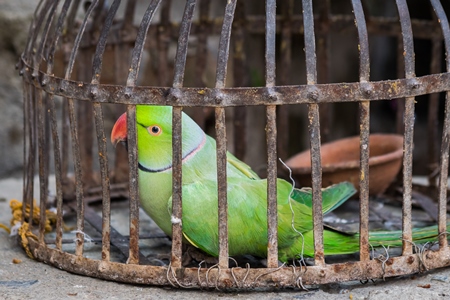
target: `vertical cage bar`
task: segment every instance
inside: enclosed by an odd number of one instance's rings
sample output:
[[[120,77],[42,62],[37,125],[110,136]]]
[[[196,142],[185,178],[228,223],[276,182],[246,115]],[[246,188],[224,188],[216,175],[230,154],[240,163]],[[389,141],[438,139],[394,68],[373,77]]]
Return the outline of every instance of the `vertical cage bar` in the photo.
[[[321,189],[322,185],[321,157],[320,146],[320,131],[319,108],[317,103],[310,103],[308,113],[311,155],[312,177],[312,185],[313,205],[312,209],[313,215],[314,253],[315,265],[324,265],[323,226],[322,199]],[[307,85],[313,85],[317,83],[317,76],[314,27],[314,20],[312,0],[302,0],[304,29],[305,48],[306,58],[306,65]],[[313,100],[317,100],[319,95],[316,90],[312,89],[309,94],[309,98]]]
[[[83,169],[81,163],[81,151],[79,145],[77,117],[76,116],[74,100],[72,99],[66,99],[68,104],[64,103],[63,111],[68,111],[69,119],[69,126],[71,131],[72,143],[72,151],[75,175],[75,187],[77,207],[77,222],[76,245],[75,253],[79,256],[83,255],[84,235],[84,204]],[[71,78],[74,65],[78,52],[79,47],[88,22],[92,13],[97,5],[99,0],[93,0],[90,4],[85,14],[85,16],[75,38],[71,52],[68,60],[64,78],[67,80]],[[75,17],[81,1],[75,1],[69,14],[66,27],[70,30],[73,28]],[[63,145],[67,146],[69,140],[63,140]],[[65,119],[63,119],[63,126],[67,128],[67,124]],[[67,168],[62,172],[66,178],[67,172]],[[61,86],[60,89],[64,90],[65,86]],[[64,161],[68,160],[66,155]],[[68,167],[65,163],[63,166]],[[66,154],[65,150],[62,154]]]
[[[438,206],[439,207],[438,214],[439,249],[448,248],[447,233],[447,200],[448,178],[449,151],[450,145],[450,92],[446,91],[445,109],[445,113],[442,136],[442,141],[440,159],[439,195]],[[441,26],[444,39],[446,67],[448,73],[450,70],[450,30],[449,21],[439,0],[431,0],[431,3]]]
[[[82,24],[79,29],[73,45],[69,60],[67,66],[64,79],[69,80],[72,74],[73,68],[80,44],[85,30],[90,17],[99,0],[93,0],[88,9],[85,15],[85,17]],[[74,7],[75,12],[77,7]]]
[[[403,184],[404,190],[403,194],[402,221],[402,238],[403,240],[402,255],[408,255],[412,253],[412,228],[411,217],[412,209],[411,204],[412,182],[412,167],[414,120],[414,97],[406,97],[405,102],[404,129],[404,147],[403,170]],[[399,13],[400,20],[403,38],[403,42],[405,66],[405,75],[407,79],[415,80],[413,36],[411,25],[411,21],[407,5],[406,0],[396,0]],[[414,88],[414,82],[412,81],[411,88]]]
[[[178,45],[175,60],[175,67],[174,65],[175,72],[173,82],[173,88],[181,88],[183,85],[185,69],[189,37],[196,3],[196,0],[187,0],[182,20],[180,26],[180,30],[179,34]]]
[[[277,137],[276,118],[276,105],[268,105],[266,108],[266,119],[267,117],[266,132],[268,173],[267,180],[267,202],[268,238],[267,261],[267,268],[278,268],[278,257],[277,206],[277,154],[276,141]],[[276,39],[276,0],[266,0],[266,30],[265,34],[266,38],[265,45],[265,75],[266,85],[269,89],[269,97],[276,97],[276,95],[270,92],[270,88],[275,87],[276,69],[275,45]]]
[[[98,151],[100,167],[101,176],[102,194],[102,260],[106,261],[110,261],[110,235],[111,231],[110,224],[110,215],[111,211],[110,206],[110,183],[108,167],[107,148],[103,122],[103,118],[102,107],[100,103],[93,103],[95,123],[98,146]]]
[[[57,210],[56,221],[56,236],[55,245],[58,250],[62,250],[62,219],[63,213],[62,206],[63,202],[62,185],[61,162],[61,151],[58,132],[57,122],[55,108],[55,100],[53,95],[49,95],[48,104],[49,104],[50,116],[51,128],[53,144],[55,169],[56,191],[56,206]]]
[[[275,71],[276,69],[275,52],[276,26],[276,0],[266,0],[266,23],[265,34],[266,38],[265,51],[265,75],[266,87],[275,87],[275,82],[276,75]]]
[[[23,223],[25,220],[26,206],[28,202],[29,187],[29,183],[31,179],[30,174],[31,163],[29,158],[30,154],[31,142],[31,129],[29,125],[30,119],[31,119],[29,106],[31,105],[30,90],[30,84],[25,83],[25,79],[23,85],[24,90],[23,99],[24,117],[23,121],[24,137],[23,142],[24,146],[23,157],[24,163],[27,163],[23,173],[24,179],[23,185],[22,202],[23,203],[22,210],[22,218],[21,222]],[[26,142],[28,138],[28,143]]]
[[[172,217],[172,250],[171,263],[172,267],[181,267],[182,263],[181,259],[182,251],[182,108],[178,106],[174,106],[172,112],[172,125],[173,129],[172,133],[173,173]],[[178,93],[175,91],[183,86],[184,76],[190,31],[196,3],[196,0],[187,0],[180,28],[177,50],[175,60],[175,75],[174,73],[172,96],[175,102],[177,101]]]
[[[55,12],[60,0],[55,0],[53,4],[49,10],[48,18],[43,30],[43,35],[41,38],[40,44],[34,57],[33,68],[33,75],[37,77],[39,69],[40,64],[42,61],[43,54],[46,44],[48,47],[47,41],[48,43],[49,34],[54,16],[56,15]]]
[[[128,145],[128,158],[130,170],[129,177],[130,225],[129,257],[127,263],[132,264],[139,264],[139,201],[138,178],[138,159],[137,142],[136,119],[136,107],[133,105],[128,105],[127,110]],[[148,30],[155,12],[161,1],[162,0],[153,0],[148,7],[141,22],[132,53],[132,59],[127,80],[127,85],[130,89],[129,91],[131,96],[131,90],[136,84],[143,52],[145,42]]]
[[[45,134],[45,105],[43,97],[42,92],[36,89],[37,105],[37,117],[38,139],[39,180],[40,190],[40,212],[39,229],[39,233],[38,237],[40,243],[44,243],[45,223],[46,219],[46,215],[45,213],[48,195],[47,194],[47,176],[45,167],[46,165],[47,156],[45,152],[46,147]]]
[[[129,249],[129,257],[127,261],[128,264],[139,264],[139,207],[138,164],[137,134],[136,125],[136,106],[132,105],[128,105],[127,110],[127,127],[128,131],[127,135],[128,147],[129,175],[129,199],[130,219],[129,224],[130,228]]]
[[[227,161],[226,138],[225,115],[225,107],[217,107],[215,110],[215,118],[216,116],[215,126],[217,138],[216,139],[217,178],[218,188],[218,206],[219,222],[218,226],[219,234],[219,268],[228,268],[228,226],[227,203]],[[218,59],[216,73],[216,89],[220,89],[225,87],[227,71],[227,66],[229,55],[229,49],[232,25],[237,0],[231,0],[227,2],[224,16],[218,50]],[[220,101],[220,94],[217,96]]]
[[[101,27],[102,28],[94,56],[92,64],[93,67],[92,72],[92,77],[91,84],[99,84],[100,80],[101,73],[103,61],[103,54],[105,49],[108,36],[110,30],[114,20],[114,18],[121,2],[121,0],[114,0],[107,14],[106,19],[104,23]]]
[[[25,208],[27,201],[27,191],[28,187],[29,175],[28,177],[29,162],[27,162],[27,146],[29,149],[30,145],[27,145],[27,139],[30,133],[27,120],[29,120],[28,110],[29,100],[28,92],[29,90],[29,86],[24,79],[22,86],[23,90],[23,146],[23,161],[24,165],[23,172],[22,200],[22,217],[21,221],[23,224],[25,213]]]
[[[49,95],[48,102],[49,109],[53,147],[55,170],[56,192],[56,207],[57,211],[56,218],[56,226],[55,233],[56,231],[55,245],[57,250],[62,250],[62,237],[63,233],[62,226],[62,222],[63,212],[62,207],[63,203],[62,180],[61,148],[59,140],[58,130],[55,107],[55,100],[53,95]],[[71,1],[69,0],[65,0],[63,5],[51,40],[49,44],[48,51],[45,55],[47,58],[47,68],[46,75],[50,75],[53,73],[54,59],[57,44],[62,33],[65,18],[67,14]],[[68,132],[67,128],[63,128],[63,132]],[[46,81],[46,77],[44,77],[43,82],[45,85]],[[66,124],[64,117],[62,121]],[[67,167],[66,172],[64,175],[67,175]]]
[[[38,59],[36,55],[36,51],[30,51],[32,50],[27,48],[36,45],[36,41],[39,35],[40,30],[46,15],[48,14],[52,3],[52,0],[48,0],[43,6],[41,10],[38,12],[40,5],[38,7],[35,12],[34,19],[37,22],[33,22],[32,27],[32,31],[30,31],[29,37],[29,41],[31,41],[27,46],[25,53],[32,53],[32,59],[29,61],[36,61],[36,59]],[[35,75],[34,73],[33,76]]]
[[[44,57],[47,57],[47,73],[48,75],[52,74],[51,70],[53,70],[54,60],[54,56],[59,39],[61,36],[65,18],[69,9],[71,2],[70,0],[65,0],[63,5],[59,14],[58,20],[55,27],[54,32],[54,33],[51,38],[50,47],[48,47],[47,52]]]
[[[62,177],[65,182],[67,182],[68,178],[69,168],[69,154],[70,148],[69,144],[70,134],[63,134],[62,137],[62,143],[61,147],[62,153]],[[62,102],[62,113],[61,118],[62,128],[62,132],[70,132],[69,115],[68,101],[65,98]]]
[[[127,86],[132,87],[136,86],[137,79],[139,72],[145,43],[148,31],[155,12],[162,0],[153,0],[149,5],[144,15],[141,23],[139,28],[134,47],[132,52],[131,63],[127,80]]]
[[[219,268],[228,268],[228,217],[227,212],[228,208],[227,201],[227,167],[226,144],[225,110],[223,107],[215,108],[215,114],[216,146],[217,168],[218,198],[218,219],[219,241]]]
[[[84,202],[82,174],[80,147],[78,136],[78,127],[74,103],[74,99],[67,99],[68,104],[69,122],[71,132],[72,144],[72,150],[74,167],[75,177],[75,189],[77,213],[76,247],[75,252],[76,256],[81,256],[83,254],[84,236],[84,210],[85,212]]]
[[[34,181],[36,158],[36,141],[37,143],[36,134],[37,121],[36,118],[36,92],[34,86],[30,85],[29,88],[30,89],[29,98],[28,113],[29,121],[28,123],[30,136],[29,141],[30,146],[29,149],[29,160],[28,179],[29,177],[28,183],[27,194],[26,199],[28,203],[30,211],[29,220],[28,219],[30,231],[33,226],[33,217],[32,219],[34,208]],[[27,203],[23,203],[23,217],[26,213],[26,207]]]
[[[182,263],[181,259],[182,253],[182,139],[182,108],[174,105],[172,112],[172,120],[173,134],[172,141],[173,163],[173,181],[172,204],[172,240],[171,263],[172,267],[181,267]]]
[[[32,38],[33,34],[37,33],[36,26],[37,28],[38,15],[41,11],[41,7],[45,1],[41,0],[42,1],[39,1],[34,12],[32,20],[29,27],[27,44],[25,45],[25,49],[23,53],[25,53],[29,55],[34,53],[35,52],[30,51],[31,44],[32,46],[34,42]],[[32,61],[29,56],[28,56],[26,60],[28,61]]]
[[[276,106],[274,105],[269,105],[266,109],[266,116],[267,120],[266,129],[266,138],[268,159],[267,192],[267,205],[268,231],[267,268],[278,268],[278,235],[277,226],[278,222],[277,197],[277,145]]]
[[[360,133],[360,180],[359,184],[360,188],[360,261],[366,261],[370,259],[369,244],[369,155],[370,143],[369,145],[370,123],[370,101],[363,101],[359,103]],[[359,74],[361,84],[368,83],[370,76],[370,66],[369,47],[367,29],[363,8],[360,0],[352,0],[352,4],[358,32],[359,44],[360,65]],[[367,86],[366,91],[370,93],[370,87]]]
[[[96,102],[92,103],[93,109],[98,147],[98,154],[100,166],[100,170],[102,191],[102,260],[106,261],[110,261],[111,234],[110,217],[111,212],[110,203],[110,183],[108,165],[107,148],[103,122],[103,118],[102,107],[100,103]],[[102,60],[109,32],[121,1],[119,0],[115,0],[110,7],[100,34],[93,60],[92,77],[91,82],[93,85],[91,93],[94,99],[97,93],[97,86],[100,81],[102,66]],[[103,9],[100,5],[99,10]]]

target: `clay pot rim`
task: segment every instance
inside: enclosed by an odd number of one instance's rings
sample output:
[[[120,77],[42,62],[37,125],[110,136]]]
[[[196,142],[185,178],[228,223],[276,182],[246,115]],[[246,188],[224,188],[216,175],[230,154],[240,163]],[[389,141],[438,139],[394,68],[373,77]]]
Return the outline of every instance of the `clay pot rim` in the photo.
[[[386,163],[397,159],[403,157],[403,136],[396,134],[370,134],[370,139],[377,138],[388,138],[392,140],[392,143],[396,144],[397,150],[378,156],[374,156],[369,158],[369,166],[374,166]],[[322,173],[336,172],[337,171],[344,170],[359,169],[360,165],[360,160],[345,161],[340,163],[329,165],[322,165]],[[358,140],[361,138],[358,136],[349,137],[341,139],[328,143],[322,145],[321,148],[334,146],[335,144],[348,142],[356,139]],[[291,168],[293,174],[311,174],[311,167],[293,167],[289,166],[289,160],[286,164]],[[296,155],[290,159],[294,159],[298,156],[303,155],[310,155],[310,150],[306,150]]]

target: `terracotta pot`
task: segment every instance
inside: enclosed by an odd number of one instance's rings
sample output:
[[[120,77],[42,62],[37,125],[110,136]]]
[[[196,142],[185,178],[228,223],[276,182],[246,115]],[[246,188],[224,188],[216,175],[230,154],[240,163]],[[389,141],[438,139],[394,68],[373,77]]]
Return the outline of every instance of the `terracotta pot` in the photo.
[[[375,195],[383,193],[395,178],[401,168],[403,153],[403,136],[392,134],[370,134],[369,182],[369,195]],[[349,181],[353,183],[355,188],[359,190],[360,145],[359,136],[341,139],[330,143],[322,144],[321,149],[322,173],[322,184],[324,187],[344,181]],[[292,170],[294,178],[303,186],[311,186],[311,169],[310,150],[300,153],[290,158],[286,163]]]

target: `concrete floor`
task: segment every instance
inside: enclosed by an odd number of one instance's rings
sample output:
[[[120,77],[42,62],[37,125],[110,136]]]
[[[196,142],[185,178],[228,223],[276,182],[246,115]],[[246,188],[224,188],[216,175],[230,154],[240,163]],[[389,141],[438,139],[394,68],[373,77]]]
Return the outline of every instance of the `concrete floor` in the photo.
[[[170,288],[131,285],[101,280],[69,273],[28,258],[14,238],[9,237],[7,233],[0,229],[0,299],[104,299],[132,299],[136,298],[147,299],[195,299],[199,298],[212,299],[325,299],[384,299],[388,298],[407,299],[442,299],[450,297],[450,268],[399,278],[392,278],[385,281],[379,280],[363,285],[357,282],[328,285],[314,288],[307,292],[289,290],[285,291],[263,292],[228,293],[216,291],[181,290]],[[21,199],[22,184],[20,179],[6,179],[0,181],[0,223],[9,224],[11,216],[9,205],[9,200],[14,198]],[[13,263],[13,260],[21,260],[18,264]]]

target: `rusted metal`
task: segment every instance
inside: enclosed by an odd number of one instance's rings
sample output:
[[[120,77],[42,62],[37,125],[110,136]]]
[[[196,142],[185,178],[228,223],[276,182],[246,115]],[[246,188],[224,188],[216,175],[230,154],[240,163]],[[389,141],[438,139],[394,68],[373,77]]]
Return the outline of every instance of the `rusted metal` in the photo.
[[[54,165],[56,188],[56,226],[55,230],[56,234],[55,243],[56,249],[62,251],[63,229],[62,222],[63,224],[63,174],[67,174],[67,167],[63,172],[63,167],[64,163],[62,162],[61,153],[60,136],[59,138],[57,119],[55,105],[55,99],[53,95],[47,94],[48,96],[49,115],[51,127],[53,145]],[[47,74],[53,74],[54,62],[54,58],[58,42],[61,36],[65,19],[71,2],[70,0],[65,0],[63,5],[55,28],[53,34],[50,38],[51,38],[50,46],[45,54],[47,58]],[[68,132],[66,124],[68,122],[64,122],[63,128],[64,126],[63,132]],[[68,144],[68,134],[63,134],[63,141],[65,138]],[[54,5],[55,10],[58,5]],[[44,77],[43,83],[45,83],[45,79]]]
[[[98,147],[98,157],[100,165],[100,169],[102,192],[102,260],[109,261],[111,252],[110,247],[111,234],[110,215],[111,210],[110,203],[110,185],[107,148],[103,122],[103,111],[100,103],[93,103],[93,109]],[[112,4],[108,12],[103,26],[100,35],[93,59],[92,66],[92,78],[91,80],[92,88],[90,92],[92,98],[96,98],[96,86],[100,83],[100,79],[102,67],[103,55],[105,50],[107,38],[113,22],[115,14],[116,14],[120,4],[120,0],[115,0]],[[93,21],[97,22],[99,18]],[[99,9],[103,8],[99,5]]]
[[[313,203],[312,208],[314,240],[314,254],[315,264],[320,266],[325,264],[323,242],[323,227],[322,198],[321,190],[322,184],[321,156],[320,151],[320,127],[319,108],[318,104],[313,102],[309,104],[308,111],[309,128],[310,140],[312,176]],[[315,46],[314,23],[312,1],[308,0],[302,0],[304,19],[304,35],[305,43],[306,69],[307,85],[309,89],[307,97],[314,101],[318,99],[320,94],[314,87],[317,83],[316,53]]]
[[[382,17],[377,17],[371,16],[371,22],[367,24],[368,33],[386,36],[397,36],[401,30],[398,18]],[[329,27],[323,27],[319,26],[316,31],[319,35],[327,30],[331,33],[340,33],[347,32],[349,28],[354,27],[354,16],[337,14],[329,16]],[[442,38],[442,34],[435,29],[440,27],[433,21],[412,19],[411,23],[415,38],[430,39],[430,37]],[[161,24],[157,24],[151,27],[149,31],[160,30],[165,30],[165,38],[176,40],[180,29],[181,23],[175,22],[171,23],[169,18],[165,19],[161,19]],[[246,31],[252,34],[264,34],[265,22],[265,17],[257,15],[248,15],[246,19]],[[120,39],[114,36],[108,37],[108,44],[125,43],[130,43],[134,42],[136,27],[127,35]],[[302,15],[297,14],[292,17],[291,27],[294,32],[303,33],[304,31]],[[211,27],[208,32],[212,35],[218,35],[221,31],[222,18],[218,18],[210,22]],[[199,23],[196,21],[192,23],[191,35],[196,35],[201,31]],[[168,10],[171,5],[171,0],[163,1],[164,12],[160,15],[167,17]],[[82,47],[90,47],[96,45],[95,41],[87,39],[82,42]],[[283,19],[279,18],[276,20],[277,34],[280,33],[280,28],[282,28]],[[320,15],[314,17],[314,22],[320,22]],[[161,28],[162,24],[168,24],[168,27]]]
[[[80,13],[81,1],[42,0],[36,9],[25,51],[18,65],[24,84],[24,185],[24,203],[33,208],[33,185],[35,170],[39,170],[41,210],[38,240],[29,239],[30,246],[36,258],[68,271],[122,282],[202,288],[240,289],[293,287],[349,280],[382,278],[412,273],[450,265],[450,255],[447,239],[447,187],[450,140],[450,31],[446,13],[439,0],[430,0],[437,17],[429,20],[410,19],[406,0],[397,0],[399,18],[373,17],[360,0],[352,0],[353,14],[337,15],[332,13],[330,1],[320,2],[314,15],[312,1],[302,0],[302,13],[294,11],[295,1],[266,0],[266,15],[248,15],[245,1],[228,0],[222,17],[211,17],[212,0],[199,1],[199,19],[194,14],[197,1],[187,0],[182,21],[171,20],[172,1],[151,0],[141,21],[135,20],[136,0],[127,0],[123,20],[116,15],[121,1],[95,0]],[[240,158],[244,157],[246,132],[245,111],[260,104],[266,107],[268,253],[267,268],[230,268],[228,261],[227,169],[225,107],[236,107],[233,115],[235,151]],[[320,146],[331,128],[330,110],[323,106],[341,102],[358,103],[360,132],[360,260],[341,263],[325,263],[323,241],[322,188]],[[216,121],[219,234],[219,268],[183,267],[182,236],[182,108],[196,106],[206,109],[215,108]],[[148,237],[139,235],[139,202],[136,104],[173,105],[173,153],[172,250],[169,266],[152,266],[140,250],[139,242]],[[403,99],[406,107],[398,107],[398,123],[405,134],[403,170],[403,255],[385,260],[369,257],[369,155],[370,107],[372,101]],[[314,255],[314,267],[278,267],[277,210],[277,157],[286,158],[289,153],[289,105],[307,104],[312,167]],[[439,175],[438,229],[439,251],[424,248],[413,254],[411,216],[414,100],[417,96],[433,94],[429,99],[429,161],[435,170],[437,161],[435,140],[437,132],[438,93],[446,92],[446,97],[439,170],[428,175],[431,181]],[[125,104],[127,112],[129,177],[125,185],[130,192],[116,191],[117,185],[110,186],[104,113],[105,104]],[[358,82],[328,84],[330,34],[353,33],[356,25],[360,58]],[[370,82],[369,36],[373,34],[398,38],[398,79]],[[265,35],[265,86],[249,87],[248,63],[245,51],[247,35]],[[44,238],[44,225],[49,173],[50,133],[52,137],[55,167],[57,219],[55,240]],[[110,226],[111,197],[129,197],[130,213],[129,238]],[[413,38],[431,40],[433,45],[430,75],[415,77]],[[301,84],[292,79],[293,40],[304,34],[307,83]],[[71,241],[62,234],[63,200],[76,212],[75,255],[64,251],[62,245]],[[101,233],[102,255],[101,260],[87,259],[83,253],[86,227]],[[205,75],[209,70],[210,38],[220,36],[214,88],[206,87]],[[100,79],[110,48],[119,62],[114,70],[115,85]],[[186,63],[191,55],[196,55],[194,87],[185,87]],[[117,249],[126,257],[127,264],[110,261],[110,254]],[[102,201],[102,218],[87,205],[93,199]],[[233,87],[226,87],[227,65],[233,65]],[[440,73],[440,56],[445,45],[447,72]],[[137,81],[144,71],[155,76],[153,81]],[[170,56],[172,45],[177,40],[177,50],[173,67]],[[204,126],[206,117],[200,109],[195,119]],[[62,113],[62,131],[61,146],[58,125],[59,108]],[[99,167],[92,166],[94,154],[98,154]],[[279,56],[276,47],[276,34],[280,39]],[[196,47],[196,51],[188,52],[188,45]],[[229,59],[231,42],[234,58]],[[102,177],[96,182],[97,168]],[[67,154],[70,143],[72,147],[71,157]],[[158,12],[161,20],[152,20]],[[94,143],[92,125],[97,138]],[[276,14],[276,4],[282,9]],[[58,55],[63,57],[61,67]]]
[[[73,161],[75,176],[75,191],[77,206],[76,213],[77,211],[77,219],[76,250],[75,254],[81,256],[83,252],[84,236],[84,207],[83,190],[82,173],[80,151],[80,146],[78,137],[77,122],[74,105],[74,99],[67,99],[68,105],[71,134],[72,141]]]
[[[127,109],[127,126],[128,160],[130,168],[129,185],[130,215],[130,230],[129,257],[126,263],[133,264],[139,264],[139,204],[138,175],[138,159],[137,142],[136,119],[136,107],[130,104]],[[129,95],[132,95],[132,89],[136,84],[142,58],[144,45],[150,24],[156,10],[162,0],[155,0],[150,3],[145,13],[139,29],[132,55],[132,59],[128,74],[127,83]],[[128,3],[126,15],[132,14],[132,9],[135,4],[135,0]]]
[[[94,111],[96,132],[97,136],[98,148],[98,154],[100,166],[101,175],[102,197],[102,228],[102,259],[106,261],[110,261],[110,214],[111,210],[110,203],[110,184],[108,166],[107,151],[106,144],[106,140],[103,123],[103,114],[101,104],[97,103],[93,103]]]
[[[450,73],[444,73],[415,77],[415,84],[411,86],[411,81],[407,79],[388,80],[371,82],[374,91],[369,96],[365,91],[367,85],[362,85],[358,82],[348,83],[319,84],[314,86],[314,92],[306,85],[276,86],[269,89],[277,94],[277,98],[270,102],[274,105],[304,104],[317,103],[340,102],[371,101],[401,98],[407,96],[417,96],[445,91],[450,88]],[[136,86],[133,90],[133,97],[128,99],[124,96],[127,90],[125,86],[108,85],[104,84],[97,86],[97,95],[95,99],[91,99],[90,92],[92,84],[63,79],[48,75],[48,83],[44,86],[39,83],[33,83],[29,74],[25,69],[24,74],[24,80],[51,94],[95,102],[119,104],[144,104],[151,100],[153,104],[170,105],[169,95],[173,90],[169,87],[150,87]],[[270,94],[267,87],[243,87],[241,88],[224,88],[219,90],[223,97],[220,105],[216,101],[217,90],[213,88],[185,88],[176,90],[178,98],[177,104],[185,107],[196,106],[207,106],[211,107],[226,106],[244,106],[265,105],[264,96]],[[43,76],[43,72],[39,72],[39,76]]]
[[[448,172],[450,140],[450,93],[447,89],[445,103],[445,112],[443,128],[440,161],[440,175],[438,189],[439,187],[438,208],[438,221],[439,245],[440,249],[448,249],[447,232],[447,200],[448,178]],[[447,72],[450,71],[450,25],[447,17],[440,2],[435,0],[431,0],[431,3],[440,25],[444,38],[445,54],[446,68]]]
[[[267,261],[267,268],[276,268],[278,265],[278,225],[277,194],[277,162],[276,139],[277,135],[276,116],[276,106],[271,105],[267,106],[266,113],[267,122],[266,126],[267,158],[268,169],[267,176],[267,202],[268,238]]]
[[[29,86],[28,92],[24,92],[29,95],[27,101],[29,102],[27,108],[28,112],[27,117],[29,118],[28,121],[29,145],[28,162],[27,184],[25,196],[23,203],[25,203],[22,210],[23,218],[25,218],[26,212],[26,206],[28,205],[30,209],[30,212],[34,211],[34,201],[33,197],[35,165],[36,145],[36,127],[33,125],[36,124],[36,113],[35,87]],[[34,227],[33,226],[33,218],[30,217],[28,221],[30,228]],[[25,219],[22,220],[25,221]]]
[[[62,225],[63,211],[62,207],[63,203],[62,176],[61,171],[61,158],[59,137],[57,125],[56,112],[55,108],[54,97],[50,96],[48,101],[50,110],[50,118],[52,135],[53,145],[53,150],[55,165],[56,194],[56,213],[57,215],[55,233],[56,231],[56,240],[55,245],[58,250],[62,250],[62,238],[63,230]]]
[[[227,143],[225,121],[225,108],[219,107],[215,109],[215,125],[217,141],[216,143],[217,167],[218,202],[219,258],[219,268],[228,268],[228,225],[227,182],[227,154],[226,145]],[[236,6],[236,0],[229,0],[225,8],[225,15],[222,26],[222,30],[218,48],[218,58],[216,74],[216,81],[215,86],[217,89],[224,88],[226,83],[227,67],[229,52],[230,40],[232,25],[234,18],[234,13]],[[216,98],[217,103],[221,101],[221,95],[217,93]]]
[[[172,241],[171,264],[174,268],[181,267],[182,245],[182,157],[181,148],[182,144],[181,140],[182,124],[181,119],[182,117],[181,112],[181,107],[173,107],[172,114],[173,137],[172,141],[173,157],[173,177],[172,214],[171,218],[172,220]]]
[[[47,178],[45,174],[46,157],[44,153],[45,149],[45,132],[44,134],[45,127],[44,122],[45,106],[42,94],[39,90],[36,94],[38,103],[37,107],[38,135],[38,150],[39,172],[40,196],[40,210],[45,210],[48,197],[46,193],[46,182]],[[39,224],[39,240],[41,243],[44,241],[45,221],[46,215],[41,213]]]
[[[403,173],[403,212],[402,225],[403,255],[408,255],[412,253],[412,235],[411,216],[412,212],[411,207],[412,179],[412,163],[414,117],[414,107],[415,97],[407,97],[405,100],[405,109],[403,118],[404,126],[404,144]],[[413,89],[417,84],[415,80],[415,65],[414,54],[413,37],[409,13],[407,4],[405,0],[396,0],[402,29],[403,41],[403,51],[406,79],[410,80],[410,84]]]
[[[218,215],[219,259],[219,267],[224,269],[228,268],[228,262],[229,258],[228,251],[228,214],[227,191],[227,161],[225,117],[225,108],[215,108],[215,120],[216,118],[215,127],[217,140],[216,144],[217,166],[217,180],[218,186],[217,190],[218,202]]]
[[[278,265],[278,259],[277,206],[277,150],[276,145],[277,135],[276,112],[276,106],[270,105],[266,107],[266,116],[267,120],[266,129],[267,153],[267,219],[268,235],[267,268],[276,268]],[[276,100],[277,95],[272,92],[270,88],[275,87],[276,69],[275,49],[276,23],[276,0],[266,0],[266,27],[265,66],[265,79],[269,94],[266,96],[268,100]]]
[[[77,226],[76,224],[75,254],[80,257],[83,255],[84,237],[84,211],[85,207],[84,202],[84,197],[83,170],[81,162],[81,152],[78,131],[79,133],[74,98],[72,97],[66,97],[68,105],[67,104],[72,144],[72,153],[75,178],[75,195],[77,206]],[[67,80],[71,78],[72,73],[80,42],[86,28],[89,18],[98,2],[98,0],[94,0],[89,7],[82,24],[77,33],[65,71],[65,79]],[[80,1],[74,3],[69,14],[68,23],[73,24]],[[64,91],[64,86],[60,86],[61,91]],[[82,157],[86,160],[90,159],[87,157]],[[67,177],[67,172],[63,174]]]
[[[450,252],[447,248],[436,252],[428,251],[420,258],[418,254],[389,258],[385,264],[377,260],[341,263],[321,266],[308,266],[305,271],[305,267],[268,269],[264,268],[247,270],[246,268],[234,268],[225,270],[201,268],[183,268],[181,272],[177,272],[177,282],[184,287],[236,289],[269,288],[298,287],[299,282],[304,285],[321,284],[346,280],[358,280],[362,278],[370,279],[395,276],[420,272],[425,265],[428,269],[438,268],[450,265]],[[44,246],[31,239],[30,245],[36,258],[54,266],[75,273],[111,280],[137,284],[170,285],[173,280],[169,282],[167,267],[161,267],[137,265],[130,265],[113,262],[108,263],[57,251]],[[222,280],[218,280],[219,275]]]
[[[359,199],[360,197],[360,260],[365,261],[370,259],[369,246],[369,158],[370,154],[369,152],[370,146],[369,142],[370,126],[370,102],[364,101],[359,103],[360,135],[360,180],[359,184],[360,190]],[[355,16],[356,24],[358,30],[359,50],[360,59],[359,66],[359,78],[361,83],[367,83],[370,79],[370,69],[369,46],[364,11],[360,0],[353,0],[352,5]],[[370,94],[372,90],[370,84],[366,84],[366,93]]]
[[[182,108],[178,106],[173,106],[172,117],[173,136],[172,140],[173,162],[173,177],[172,216],[172,242],[171,265],[176,268],[181,267],[182,243],[182,113]],[[188,45],[188,39],[191,27],[196,0],[188,0],[186,3],[179,35],[177,51],[175,61],[175,73],[173,81],[173,89],[171,95],[172,105],[177,105],[180,99],[178,91],[183,85]]]
[[[118,231],[111,227],[109,234],[111,241],[111,245],[118,249],[124,257],[128,257],[127,264],[134,264],[138,263],[146,265],[150,264],[150,263],[146,256],[139,251],[139,249],[133,249],[133,255],[137,255],[135,257],[131,256],[130,253],[132,248],[125,245],[127,238],[119,233]],[[103,233],[103,218],[99,216],[95,210],[87,205],[86,204],[85,211],[85,218],[89,223],[97,232],[101,234]],[[69,208],[76,210],[76,205],[69,204]],[[129,235],[129,243],[132,243],[133,236]],[[103,243],[103,235],[102,238],[98,240]],[[92,239],[93,242],[97,241],[97,240],[96,239]],[[86,203],[90,203],[87,200]]]

